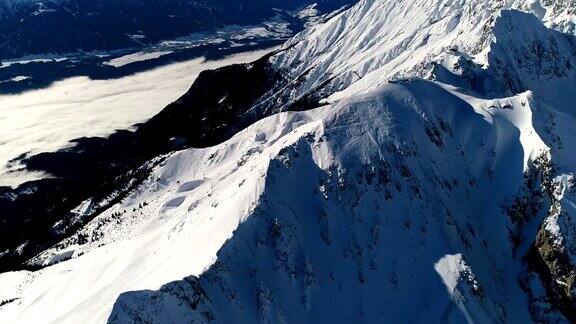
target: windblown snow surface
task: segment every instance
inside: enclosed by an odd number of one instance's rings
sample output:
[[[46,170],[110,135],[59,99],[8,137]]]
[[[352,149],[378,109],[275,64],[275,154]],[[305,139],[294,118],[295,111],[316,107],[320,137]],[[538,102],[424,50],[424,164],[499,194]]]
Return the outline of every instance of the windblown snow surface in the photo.
[[[23,271],[0,274],[0,323],[80,323],[277,322],[426,322],[495,322],[516,323],[568,321],[548,292],[552,289],[573,289],[576,258],[574,237],[576,211],[574,187],[576,116],[573,97],[576,89],[576,40],[570,33],[574,7],[570,2],[431,0],[390,1],[362,0],[358,5],[295,37],[271,61],[294,83],[289,96],[296,98],[314,93],[324,106],[304,112],[281,112],[256,123],[216,147],[179,151],[167,156],[146,181],[121,202],[101,214],[74,235],[34,258],[30,264],[47,266],[37,271]],[[562,284],[544,281],[526,259],[535,244],[568,257],[562,267],[549,270]],[[75,210],[80,215],[98,202],[88,200]]]

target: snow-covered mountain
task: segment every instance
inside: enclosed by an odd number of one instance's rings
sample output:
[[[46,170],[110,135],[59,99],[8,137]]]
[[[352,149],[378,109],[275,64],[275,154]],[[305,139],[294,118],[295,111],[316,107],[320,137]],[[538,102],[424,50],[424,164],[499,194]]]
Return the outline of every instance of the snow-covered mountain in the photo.
[[[31,170],[43,170],[59,177],[1,193],[0,206],[36,225],[40,238],[11,236],[1,257],[13,272],[0,273],[0,322],[108,322],[112,323],[261,322],[567,322],[576,320],[576,192],[573,174],[576,169],[576,110],[572,102],[576,87],[576,40],[573,27],[576,4],[570,1],[362,0],[352,8],[296,36],[277,52],[248,65],[237,65],[201,74],[189,92],[134,132],[116,134],[108,139],[81,140],[76,148],[24,160]],[[43,224],[37,221],[31,202],[46,212]],[[49,189],[57,203],[40,198]]]

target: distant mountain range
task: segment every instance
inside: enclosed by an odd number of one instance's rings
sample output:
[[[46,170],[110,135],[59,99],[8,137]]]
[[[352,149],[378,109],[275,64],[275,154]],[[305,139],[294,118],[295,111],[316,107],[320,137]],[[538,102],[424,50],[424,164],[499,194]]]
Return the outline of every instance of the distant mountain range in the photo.
[[[289,21],[297,28],[302,21],[295,15],[290,14],[315,3],[316,13],[321,14],[355,2],[351,0],[326,0],[322,1],[302,0],[287,1],[271,0],[129,0],[122,1],[108,0],[0,0],[0,59],[15,58],[34,55],[57,54],[97,51],[107,51],[125,48],[139,48],[161,41],[188,35],[195,32],[205,31],[224,26],[236,24],[243,25],[258,24],[266,20],[279,17]]]

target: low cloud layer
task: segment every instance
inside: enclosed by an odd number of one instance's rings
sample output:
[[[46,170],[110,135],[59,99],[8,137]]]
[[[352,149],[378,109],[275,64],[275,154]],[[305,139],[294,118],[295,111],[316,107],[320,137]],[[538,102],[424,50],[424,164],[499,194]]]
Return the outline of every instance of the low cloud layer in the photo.
[[[186,92],[201,71],[235,63],[252,62],[269,51],[256,51],[234,55],[217,61],[206,61],[198,59],[177,63],[115,80],[92,80],[86,77],[76,77],[57,82],[48,88],[26,92],[21,94],[0,96],[0,186],[16,186],[24,182],[48,176],[41,174],[22,171],[19,165],[10,165],[9,161],[26,154],[30,155],[57,150],[71,145],[69,141],[84,136],[106,136],[118,129],[129,129],[133,125],[147,120]]]

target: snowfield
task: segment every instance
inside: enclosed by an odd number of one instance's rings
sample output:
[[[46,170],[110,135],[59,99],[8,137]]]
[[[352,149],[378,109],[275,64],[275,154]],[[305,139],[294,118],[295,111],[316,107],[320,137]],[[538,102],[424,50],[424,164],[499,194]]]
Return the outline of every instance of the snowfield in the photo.
[[[13,323],[205,323],[342,323],[365,322],[432,323],[493,323],[572,322],[576,273],[576,193],[574,188],[576,116],[573,95],[576,91],[576,39],[570,31],[575,5],[565,1],[418,0],[362,0],[356,6],[296,36],[269,60],[288,84],[261,100],[316,98],[322,103],[318,108],[300,112],[281,112],[260,120],[215,147],[179,151],[160,157],[150,176],[124,199],[100,214],[71,236],[28,261],[41,270],[0,273],[0,322]],[[74,210],[79,215],[100,202],[87,200]]]

